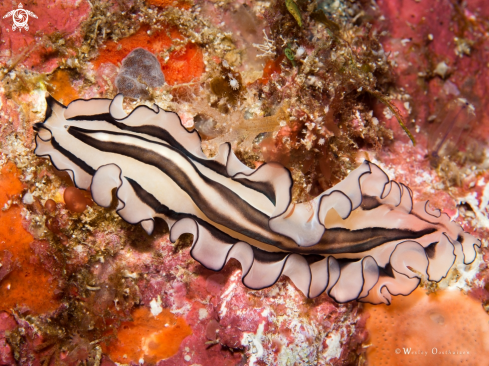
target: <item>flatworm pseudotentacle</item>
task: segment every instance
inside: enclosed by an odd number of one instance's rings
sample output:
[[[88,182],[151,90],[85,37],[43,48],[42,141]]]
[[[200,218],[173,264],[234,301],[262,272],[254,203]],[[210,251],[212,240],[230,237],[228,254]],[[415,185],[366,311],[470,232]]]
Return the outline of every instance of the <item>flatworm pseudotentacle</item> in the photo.
[[[408,187],[390,180],[378,166],[367,161],[350,173],[346,179],[309,202],[298,204],[291,203],[291,174],[285,167],[276,163],[265,164],[254,170],[247,167],[238,160],[228,144],[222,144],[215,158],[207,158],[202,151],[198,132],[187,132],[176,113],[139,105],[127,116],[122,107],[122,94],[113,99],[75,100],[66,107],[48,96],[48,111],[44,122],[36,124],[36,155],[49,157],[56,168],[69,172],[77,188],[90,189],[95,203],[105,207],[110,206],[114,187],[118,200],[117,213],[129,223],[140,224],[150,234],[153,230],[155,217],[164,218],[170,227],[170,238],[173,242],[183,233],[194,234],[191,256],[209,269],[220,270],[231,257],[241,262],[244,284],[250,288],[259,289],[273,285],[281,275],[287,275],[307,297],[316,297],[325,291],[338,302],[357,300],[373,303],[390,303],[392,295],[407,295],[417,287],[423,275],[431,281],[440,281],[457,260],[469,265],[475,258],[480,242],[438,210],[430,210],[426,201],[413,204],[412,193]]]

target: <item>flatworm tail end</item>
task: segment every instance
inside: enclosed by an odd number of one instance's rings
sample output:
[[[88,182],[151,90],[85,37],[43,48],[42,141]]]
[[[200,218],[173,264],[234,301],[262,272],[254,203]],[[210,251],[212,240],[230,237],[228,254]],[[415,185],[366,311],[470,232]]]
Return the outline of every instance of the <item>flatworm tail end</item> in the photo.
[[[75,100],[66,107],[49,97],[45,122],[34,125],[36,133],[36,155],[50,158],[56,169],[67,171],[77,187],[91,190],[94,201],[100,206],[109,207],[112,203],[114,189],[118,200],[117,213],[130,224],[140,223],[148,234],[153,233],[155,217],[165,219],[170,228],[170,239],[174,242],[182,233],[191,233],[194,237],[190,255],[207,268],[218,271],[233,257],[242,265],[242,283],[249,288],[260,289],[271,286],[284,274],[308,297],[316,297],[325,292],[338,302],[357,300],[375,304],[390,303],[393,295],[408,295],[418,286],[422,278],[440,282],[455,263],[469,264],[475,260],[480,241],[464,231],[445,214],[430,208],[427,202],[413,203],[411,189],[392,180],[375,164],[365,161],[344,180],[309,202],[297,204],[291,202],[292,179],[289,171],[279,164],[270,163],[253,170],[242,164],[232,152],[229,144],[222,144],[215,158],[207,158],[201,150],[199,133],[186,131],[176,114],[153,107],[139,106],[127,115],[122,108],[122,95],[113,99]]]

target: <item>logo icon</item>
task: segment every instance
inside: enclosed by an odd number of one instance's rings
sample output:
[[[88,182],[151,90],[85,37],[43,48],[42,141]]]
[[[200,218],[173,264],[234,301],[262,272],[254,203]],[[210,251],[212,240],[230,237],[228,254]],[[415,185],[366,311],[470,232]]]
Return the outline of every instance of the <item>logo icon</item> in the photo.
[[[19,2],[18,8],[9,12],[5,15],[3,17],[4,19],[12,15],[13,23],[12,30],[14,31],[18,28],[20,32],[21,31],[23,27],[27,32],[29,29],[28,23],[29,15],[35,18],[39,18],[34,13],[28,10],[23,9],[23,5]]]

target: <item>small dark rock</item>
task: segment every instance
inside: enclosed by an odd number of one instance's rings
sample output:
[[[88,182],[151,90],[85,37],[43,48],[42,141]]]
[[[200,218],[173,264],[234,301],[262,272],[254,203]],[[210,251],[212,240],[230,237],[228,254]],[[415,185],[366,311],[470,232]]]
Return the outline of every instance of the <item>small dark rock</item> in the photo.
[[[154,88],[163,85],[165,81],[164,75],[162,72],[160,63],[152,53],[142,48],[137,48],[130,53],[122,62],[122,67],[116,79],[116,85],[119,91],[126,97],[139,98],[146,98],[150,96],[148,88]]]

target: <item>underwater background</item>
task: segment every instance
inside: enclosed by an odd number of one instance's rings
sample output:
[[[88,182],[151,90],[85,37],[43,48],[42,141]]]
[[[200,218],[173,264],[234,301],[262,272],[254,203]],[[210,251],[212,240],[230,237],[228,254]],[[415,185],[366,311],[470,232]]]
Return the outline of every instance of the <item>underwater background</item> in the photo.
[[[0,7],[0,365],[187,365],[192,366],[239,365],[487,365],[489,352],[489,254],[487,247],[489,220],[489,161],[487,156],[489,133],[489,8],[483,0],[272,0],[268,1],[166,0],[42,0],[19,2],[7,0]],[[151,236],[139,225],[131,225],[118,216],[115,205],[105,208],[93,203],[90,192],[76,188],[69,174],[56,169],[49,159],[36,156],[34,124],[46,120],[48,94],[66,106],[76,99],[111,98],[122,92],[127,113],[142,104],[176,112],[187,131],[198,130],[206,156],[215,156],[221,143],[229,142],[237,157],[251,169],[276,161],[290,170],[293,182],[292,203],[306,202],[339,183],[366,159],[378,165],[391,179],[410,187],[414,201],[429,201],[430,207],[440,209],[483,244],[471,265],[456,261],[447,275],[439,283],[422,276],[418,288],[408,296],[393,296],[391,304],[372,305],[354,301],[339,304],[325,292],[310,300],[284,275],[271,287],[257,291],[243,286],[241,264],[232,258],[220,272],[207,269],[190,255],[194,237],[186,233],[172,244],[166,224],[158,221]]]

